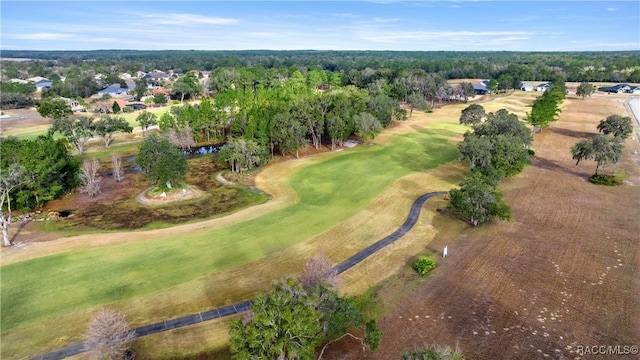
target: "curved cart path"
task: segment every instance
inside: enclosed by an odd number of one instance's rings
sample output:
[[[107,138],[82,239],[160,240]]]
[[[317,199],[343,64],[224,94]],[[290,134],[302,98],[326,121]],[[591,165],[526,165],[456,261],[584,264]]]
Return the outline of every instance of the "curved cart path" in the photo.
[[[139,327],[134,330],[136,337],[140,337],[170,330],[199,323],[205,321],[224,317],[246,311],[251,309],[252,303],[250,300],[234,304],[199,313]],[[338,274],[342,273],[359,263],[371,255],[397,240],[406,234],[416,223],[418,219],[423,205],[429,198],[440,195],[446,194],[448,192],[432,192],[423,195],[415,200],[405,221],[396,231],[371,245],[334,267]],[[79,354],[86,351],[83,343],[71,345],[65,348],[42,355],[34,358],[40,360],[54,360],[61,359]]]

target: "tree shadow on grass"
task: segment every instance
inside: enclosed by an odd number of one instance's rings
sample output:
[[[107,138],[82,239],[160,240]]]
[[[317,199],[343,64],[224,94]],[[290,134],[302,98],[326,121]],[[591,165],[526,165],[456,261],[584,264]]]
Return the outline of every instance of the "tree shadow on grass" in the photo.
[[[554,133],[560,135],[564,136],[577,138],[582,139],[587,139],[592,137],[596,135],[598,133],[591,132],[577,131],[568,129],[552,127],[550,130]]]
[[[552,160],[535,156],[531,157],[531,166],[546,170],[563,173],[570,175],[575,176],[582,178],[587,178],[591,175],[583,172],[578,169],[574,169],[563,166]]]
[[[21,221],[16,231],[11,238],[10,241],[12,244],[16,240],[22,231],[29,221],[28,220],[25,220]]]

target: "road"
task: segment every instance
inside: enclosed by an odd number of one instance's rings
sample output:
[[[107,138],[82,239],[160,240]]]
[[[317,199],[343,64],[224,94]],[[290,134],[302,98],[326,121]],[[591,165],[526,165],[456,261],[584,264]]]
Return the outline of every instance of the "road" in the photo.
[[[635,134],[635,138],[640,142],[640,97],[635,97],[628,101],[628,105],[630,108],[632,113],[630,115],[634,118],[635,118],[634,130]]]

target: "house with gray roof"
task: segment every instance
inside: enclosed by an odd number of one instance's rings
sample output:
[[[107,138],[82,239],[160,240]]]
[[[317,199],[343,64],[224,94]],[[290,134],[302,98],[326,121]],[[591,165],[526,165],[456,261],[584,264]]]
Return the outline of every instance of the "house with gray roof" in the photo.
[[[545,83],[543,83],[538,85],[535,87],[535,91],[539,91],[544,92],[550,88],[551,87],[551,83],[549,82]]]
[[[121,88],[120,84],[113,84],[103,89],[98,92],[98,95],[102,96],[106,94],[113,96],[125,95],[128,94],[129,89],[127,88]]]

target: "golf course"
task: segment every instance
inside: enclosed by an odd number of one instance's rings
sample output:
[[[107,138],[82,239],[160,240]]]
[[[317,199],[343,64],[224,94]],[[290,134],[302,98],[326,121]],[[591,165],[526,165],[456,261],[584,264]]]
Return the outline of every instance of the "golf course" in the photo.
[[[122,310],[133,329],[246,301],[269,289],[273,280],[299,276],[307,259],[322,252],[337,265],[395,231],[404,223],[415,200],[422,194],[448,190],[458,185],[469,172],[457,159],[456,144],[469,128],[458,124],[460,113],[468,104],[450,104],[428,113],[417,111],[406,121],[396,122],[373,140],[352,148],[319,152],[296,159],[290,157],[264,166],[254,179],[255,186],[271,196],[269,201],[223,216],[159,229],[76,234],[40,241],[29,242],[30,231],[21,231],[14,247],[2,248],[2,358],[15,359],[40,355],[85,341],[82,336],[92,315],[104,307]],[[594,165],[582,164],[576,169],[567,149],[583,134],[588,134],[599,120],[611,113],[625,112],[627,97],[598,96],[585,100],[570,95],[559,122],[534,138],[532,166],[503,185],[515,213],[514,220],[471,229],[461,220],[440,214],[448,200],[436,196],[424,205],[415,225],[406,235],[342,273],[339,288],[344,294],[361,294],[373,290],[384,308],[379,315],[385,334],[381,349],[371,355],[384,360],[422,341],[424,332],[444,345],[461,338],[468,353],[470,344],[499,356],[501,342],[521,343],[523,337],[550,332],[560,340],[534,339],[531,345],[546,352],[571,338],[561,325],[536,327],[541,318],[519,322],[549,279],[548,271],[565,274],[539,260],[540,248],[565,247],[565,241],[557,241],[556,231],[567,228],[562,238],[571,239],[572,254],[591,259],[610,244],[594,240],[607,235],[582,226],[604,215],[595,204],[587,210],[565,212],[563,203],[586,201],[608,203],[607,217],[622,223],[614,245],[626,249],[613,269],[633,261],[635,246],[631,240],[637,226],[626,198],[637,199],[637,161],[629,149],[622,163],[632,185],[614,188],[595,186],[584,181]],[[228,339],[230,316],[137,338],[132,346],[139,359],[229,358]],[[523,118],[538,94],[531,92],[517,92],[479,99],[488,113],[505,108]],[[439,260],[437,271],[426,279],[416,277],[409,265],[419,256],[437,257],[446,244],[452,249],[453,257]],[[590,298],[602,300],[578,266],[570,275],[586,288],[573,290]],[[359,347],[344,341],[329,349],[328,359],[343,353],[358,359],[362,352]],[[494,316],[493,297],[516,298],[519,309],[514,319],[510,305]],[[477,336],[495,316],[501,330],[498,336],[489,331],[487,348]],[[518,250],[520,260],[512,262],[490,254],[495,245],[486,246],[487,240],[507,252]],[[576,318],[566,315],[566,326],[588,332],[588,322],[576,312]],[[476,328],[470,328],[465,318],[481,316]],[[628,339],[632,327],[620,327],[620,339]],[[525,333],[509,338],[512,329],[527,329]],[[441,321],[444,334],[429,323]],[[513,354],[529,354],[527,349],[514,348]],[[548,291],[567,287],[566,279]],[[625,303],[625,311],[634,312],[634,303]],[[509,286],[503,286],[511,276],[520,276]],[[601,312],[590,299],[589,311]],[[413,332],[411,337],[402,339],[403,329]],[[633,266],[620,277],[633,277]],[[598,269],[609,259],[597,257]],[[608,302],[626,298],[613,293]],[[466,292],[472,294],[471,308],[467,306]],[[533,292],[520,299],[514,293]],[[570,294],[561,293],[563,306]],[[514,269],[501,272],[506,265]]]
[[[432,114],[416,113],[411,119],[387,130],[373,142],[339,152],[324,153],[302,159],[283,162],[269,166],[255,179],[259,187],[275,197],[270,202],[224,218],[155,231],[83,235],[11,249],[3,249],[2,316],[3,358],[15,358],[42,353],[78,341],[92,313],[103,306],[121,308],[130,318],[133,325],[140,325],[250,298],[256,291],[269,286],[270,282],[299,269],[278,262],[256,266],[263,259],[276,259],[285,251],[297,248],[297,263],[301,264],[321,249],[326,249],[336,263],[343,260],[398,225],[406,214],[411,203],[422,191],[390,199],[386,212],[396,211],[398,204],[407,210],[391,216],[391,222],[385,214],[366,213],[369,205],[401,179],[432,170],[456,160],[455,140],[467,129],[457,123],[456,111],[460,111],[462,104],[443,111],[437,110]],[[376,226],[347,229],[357,235],[358,243],[344,242],[339,238],[311,245],[311,240],[365,213]],[[420,187],[446,191],[460,180],[454,175]],[[261,284],[257,287],[246,288],[234,278],[223,279],[224,274],[240,270],[251,284],[258,278]],[[280,194],[278,187],[290,188]]]

